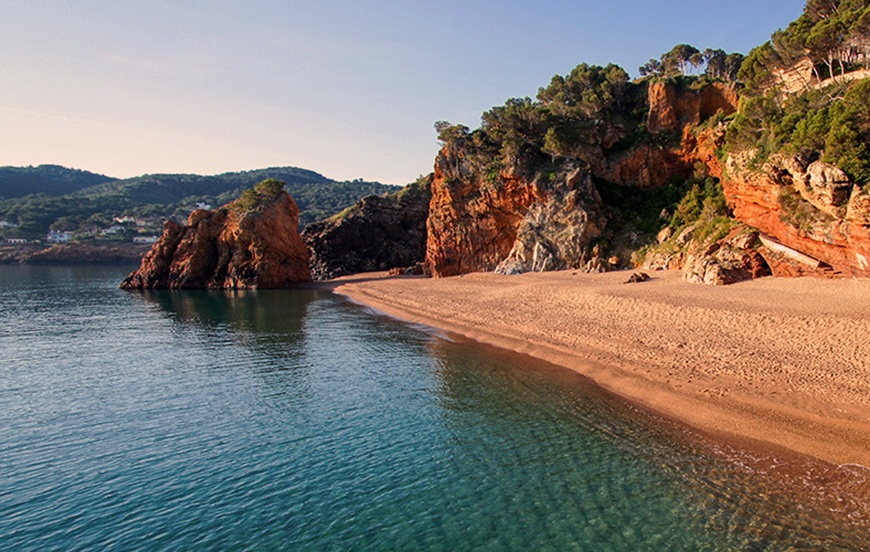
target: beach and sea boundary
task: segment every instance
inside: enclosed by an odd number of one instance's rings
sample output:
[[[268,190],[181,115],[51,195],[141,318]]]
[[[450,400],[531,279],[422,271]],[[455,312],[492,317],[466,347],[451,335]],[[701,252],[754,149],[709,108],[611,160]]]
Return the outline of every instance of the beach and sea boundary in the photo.
[[[489,273],[476,273],[450,278],[388,277],[383,272],[336,279],[328,284],[338,293],[391,316],[426,325],[539,358],[575,370],[624,399],[701,430],[798,452],[835,464],[870,465],[870,281],[863,279],[820,280],[764,278],[721,288],[684,283],[676,272],[656,272],[650,281],[626,285],[627,271],[596,274],[565,271],[505,276]]]

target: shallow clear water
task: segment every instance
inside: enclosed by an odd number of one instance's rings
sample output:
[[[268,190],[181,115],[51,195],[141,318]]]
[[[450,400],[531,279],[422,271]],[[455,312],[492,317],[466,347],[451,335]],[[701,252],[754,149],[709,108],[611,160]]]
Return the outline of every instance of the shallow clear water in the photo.
[[[857,467],[835,467],[797,457],[735,447],[688,430],[608,396],[578,376],[545,363],[390,320],[324,291],[194,292],[127,293],[116,289],[126,270],[111,268],[0,267],[0,550],[705,550],[870,549],[867,472]]]

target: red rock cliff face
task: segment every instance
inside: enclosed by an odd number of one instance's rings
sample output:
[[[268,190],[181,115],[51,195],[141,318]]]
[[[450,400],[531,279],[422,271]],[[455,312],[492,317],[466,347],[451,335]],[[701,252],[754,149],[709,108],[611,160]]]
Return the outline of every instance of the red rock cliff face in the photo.
[[[699,129],[694,125],[721,110],[726,114],[735,113],[739,99],[732,88],[719,84],[710,85],[697,92],[685,92],[681,98],[670,86],[663,83],[651,84],[649,91],[650,108],[648,125],[651,132],[683,131],[680,151],[663,152],[680,159],[684,168],[700,161],[707,166],[710,174],[721,180],[727,201],[736,219],[758,230],[790,248],[821,261],[822,269],[803,268],[798,274],[830,274],[829,266],[836,272],[860,276],[870,276],[870,196],[838,169],[820,162],[808,163],[796,157],[776,157],[758,171],[747,168],[752,152],[730,157],[723,168],[715,152],[723,145],[724,128]],[[666,164],[658,162],[662,170],[650,172],[661,176],[668,174],[680,175],[680,162]],[[649,170],[656,166],[654,162],[641,165]]]
[[[428,276],[443,277],[479,271],[492,271],[509,254],[515,241],[518,227],[530,205],[545,198],[544,192],[522,178],[511,175],[501,175],[497,182],[485,182],[480,174],[474,173],[461,147],[446,145],[436,158],[427,225],[426,259],[423,269]]]
[[[647,123],[648,130],[653,134],[675,131],[682,131],[687,125],[695,125],[714,115],[720,110],[727,116],[737,111],[739,97],[732,86],[717,82],[708,84],[697,90],[678,91],[672,84],[664,82],[654,82],[649,84],[648,91],[649,111]]]
[[[795,158],[775,157],[759,171],[748,170],[746,161],[751,153],[728,158],[723,188],[735,218],[765,233],[784,245],[816,259],[829,266],[835,271],[857,276],[870,276],[870,194],[863,191],[861,187],[848,182],[848,178],[838,168],[818,162],[806,164]]]
[[[197,210],[190,214],[187,224],[183,226],[170,221],[165,222],[163,236],[143,259],[140,268],[125,279],[120,287],[128,289],[247,289],[286,288],[295,283],[311,280],[308,252],[298,232],[298,208],[292,198],[284,191],[270,201],[249,210],[244,210],[235,202],[215,211]]]
[[[639,145],[609,160],[604,171],[595,175],[610,182],[626,186],[655,187],[666,185],[673,177],[688,178],[693,172],[695,162],[700,161],[710,164],[711,175],[718,177],[721,173],[714,151],[721,143],[722,133],[712,129],[699,130],[697,125],[720,112],[727,116],[737,111],[739,98],[732,86],[721,83],[711,83],[698,90],[679,91],[674,85],[664,82],[655,82],[648,85],[648,104],[647,128],[652,135],[671,133],[682,137],[679,146],[667,147],[651,145]]]

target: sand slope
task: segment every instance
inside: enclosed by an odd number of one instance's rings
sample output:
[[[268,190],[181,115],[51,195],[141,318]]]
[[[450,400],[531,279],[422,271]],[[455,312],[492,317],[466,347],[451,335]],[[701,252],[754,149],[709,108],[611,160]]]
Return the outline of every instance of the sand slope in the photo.
[[[721,288],[683,283],[675,273],[656,272],[652,281],[623,285],[630,273],[589,274],[567,272],[505,276],[481,273],[443,279],[401,278],[367,275],[335,281],[337,292],[391,315],[458,333],[478,340],[528,354],[579,371],[607,389],[696,427],[768,442],[835,463],[857,463],[870,467],[870,280],[762,279]]]

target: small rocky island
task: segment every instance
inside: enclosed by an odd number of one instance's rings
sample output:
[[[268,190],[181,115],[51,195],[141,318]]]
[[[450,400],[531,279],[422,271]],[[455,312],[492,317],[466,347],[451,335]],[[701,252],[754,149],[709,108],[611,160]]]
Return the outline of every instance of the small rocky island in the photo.
[[[239,199],[216,210],[197,209],[191,213],[185,226],[167,220],[161,238],[144,257],[138,270],[130,274],[121,284],[121,289],[260,289],[283,288],[311,280],[308,251],[298,232],[299,210],[294,200],[284,189],[284,182],[268,178],[244,192]]]

